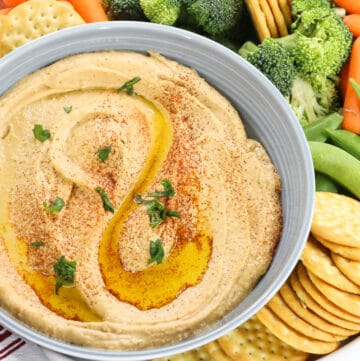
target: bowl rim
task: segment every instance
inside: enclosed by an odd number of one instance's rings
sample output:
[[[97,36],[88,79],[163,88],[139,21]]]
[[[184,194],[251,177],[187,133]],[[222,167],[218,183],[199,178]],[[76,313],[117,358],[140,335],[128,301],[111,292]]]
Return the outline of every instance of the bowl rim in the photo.
[[[312,193],[307,195],[306,209],[307,209],[298,243],[294,249],[290,260],[285,260],[286,264],[281,274],[275,275],[276,279],[263,295],[262,299],[256,300],[243,314],[225,322],[214,330],[201,334],[190,340],[186,339],[174,345],[167,345],[152,349],[137,351],[121,351],[94,349],[87,347],[74,345],[58,340],[32,328],[18,320],[0,307],[0,321],[8,328],[19,335],[44,347],[67,355],[90,360],[122,360],[126,361],[137,360],[144,360],[167,356],[192,349],[216,339],[247,320],[269,301],[285,281],[295,266],[299,258],[306,241],[310,228],[313,212],[315,187],[313,178],[307,176],[304,181],[307,189]],[[57,31],[34,40],[14,50],[0,59],[0,73],[11,66],[14,73],[22,69],[27,61],[31,61],[32,54],[36,54],[37,50],[46,47],[54,49],[58,46],[68,45],[75,39],[81,36],[91,36],[100,32],[105,36],[115,30],[141,30],[145,32],[160,33],[179,37],[196,45],[206,46],[217,52],[221,52],[225,60],[230,59],[253,73],[262,80],[265,91],[281,95],[279,91],[255,68],[231,50],[212,40],[200,35],[183,29],[157,24],[133,21],[113,21],[111,22],[103,22],[81,25]],[[297,121],[291,124],[304,148],[305,167],[309,175],[312,170],[312,161],[310,152],[306,145],[306,139]],[[280,102],[283,107],[288,108],[287,113],[290,118],[296,119],[282,95]],[[66,57],[77,53],[73,51],[70,55],[61,55],[58,59]],[[78,53],[89,52],[87,51],[79,51]],[[11,88],[12,84],[5,89]],[[33,72],[29,70],[26,74]],[[48,65],[53,62],[49,61]],[[0,97],[2,93],[0,89]]]

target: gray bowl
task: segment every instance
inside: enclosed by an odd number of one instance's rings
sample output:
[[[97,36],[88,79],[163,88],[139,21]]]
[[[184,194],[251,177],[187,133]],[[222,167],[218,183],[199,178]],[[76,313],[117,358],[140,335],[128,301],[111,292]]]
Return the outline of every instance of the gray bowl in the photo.
[[[119,50],[125,49],[143,52],[147,50],[155,50],[170,58],[194,68],[211,84],[230,100],[240,113],[249,136],[260,140],[266,149],[279,172],[282,180],[283,231],[277,250],[270,268],[251,293],[233,310],[220,320],[201,333],[174,345],[133,352],[108,351],[77,346],[59,341],[32,329],[0,308],[0,322],[23,337],[47,348],[69,355],[90,360],[145,360],[169,355],[185,351],[214,340],[247,320],[269,301],[288,277],[299,258],[309,232],[313,209],[314,195],[314,182],[312,161],[303,132],[290,108],[278,90],[258,71],[234,52],[210,40],[196,34],[180,29],[148,23],[123,21],[119,22],[95,23],[62,30],[33,41],[17,49],[0,60],[0,96],[17,81],[31,72],[71,54],[109,49]]]

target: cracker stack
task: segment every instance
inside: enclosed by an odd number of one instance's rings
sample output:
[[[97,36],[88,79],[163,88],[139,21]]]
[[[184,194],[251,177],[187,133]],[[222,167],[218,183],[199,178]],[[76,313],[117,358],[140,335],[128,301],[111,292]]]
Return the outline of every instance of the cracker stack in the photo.
[[[341,341],[360,332],[360,202],[347,196],[332,193],[316,192],[314,215],[310,235],[302,254],[301,259],[295,270],[276,296],[258,313],[258,318],[280,339],[297,349],[307,352],[317,354],[328,353],[339,347]]]
[[[270,37],[276,38],[288,35],[288,30],[292,21],[290,0],[244,0],[250,13],[260,41],[262,42],[265,38]]]
[[[5,15],[0,15],[0,56],[3,56],[21,45],[41,36],[67,27],[83,24],[84,20],[78,14],[74,9],[70,3],[64,1],[48,0],[31,0],[17,6]]]
[[[360,202],[344,195],[322,192],[317,192],[316,197],[313,221],[310,235],[299,262],[292,274],[276,295],[255,316],[233,331],[199,349],[164,359],[160,361],[275,361],[286,360],[297,361],[306,360],[310,354],[327,354],[337,349],[345,339],[360,332]]]
[[[158,361],[265,361],[303,361],[307,359],[308,354],[304,352],[295,349],[274,336],[264,324],[260,322],[255,315],[241,326],[215,341],[211,342],[203,347],[177,355],[155,360]]]

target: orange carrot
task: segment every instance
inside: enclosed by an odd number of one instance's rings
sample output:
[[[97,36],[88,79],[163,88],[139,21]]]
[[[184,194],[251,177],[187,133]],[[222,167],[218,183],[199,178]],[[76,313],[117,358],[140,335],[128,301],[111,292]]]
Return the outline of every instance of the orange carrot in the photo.
[[[0,15],[4,15],[8,14],[8,12],[13,8],[2,8],[4,9],[0,9]]]
[[[343,99],[345,98],[346,90],[348,85],[349,79],[349,63],[346,63],[343,67],[339,74],[340,78],[340,82],[339,86]]]
[[[16,6],[27,1],[28,0],[3,0],[3,1],[6,6],[11,8]]]
[[[352,32],[355,37],[359,37],[360,35],[360,14],[352,14],[345,16],[343,19],[344,23],[348,26],[349,30]]]
[[[102,0],[67,0],[72,4],[74,8],[83,19],[86,23],[93,22],[108,21],[108,18],[102,6]]]
[[[334,0],[335,4],[343,8],[348,12],[346,13],[355,14],[360,14],[360,1],[358,0]]]
[[[352,85],[348,84],[345,97],[343,111],[343,119],[342,128],[351,131],[355,133],[360,134],[360,100],[355,91]],[[350,57],[349,70],[349,79],[354,79],[360,85],[360,37],[355,39],[353,44]]]

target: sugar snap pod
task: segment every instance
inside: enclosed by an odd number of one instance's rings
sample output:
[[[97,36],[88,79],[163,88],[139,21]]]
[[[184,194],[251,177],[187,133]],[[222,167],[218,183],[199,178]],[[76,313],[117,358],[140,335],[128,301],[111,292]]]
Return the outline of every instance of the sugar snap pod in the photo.
[[[333,145],[320,142],[315,142],[309,141],[309,145],[314,165],[315,171],[325,174],[349,190],[352,194],[358,198],[360,198],[360,184],[358,180],[360,177],[360,161],[350,154],[343,150]]]

